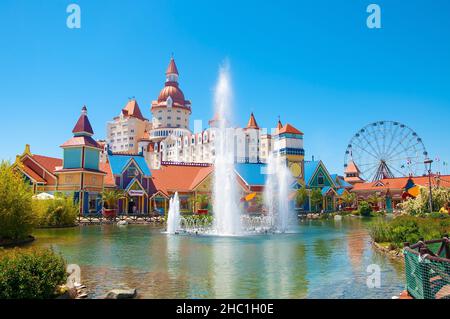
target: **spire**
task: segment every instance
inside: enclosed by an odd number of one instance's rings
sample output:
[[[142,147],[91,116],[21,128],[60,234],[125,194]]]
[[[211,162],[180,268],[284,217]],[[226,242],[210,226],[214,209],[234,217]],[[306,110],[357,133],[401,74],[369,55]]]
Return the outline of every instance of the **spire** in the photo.
[[[259,127],[258,126],[255,118],[253,112],[251,114],[246,128],[249,129],[259,129]]]
[[[172,56],[167,69],[166,71],[166,75],[174,74],[179,75],[176,64],[174,60],[173,56]]]
[[[77,136],[92,136],[94,133],[91,125],[88,118],[87,113],[87,107],[85,106],[84,105],[81,111],[81,114],[73,130],[72,129],[72,133]]]
[[[280,120],[280,118],[278,115],[278,120],[277,127],[276,127],[278,131],[282,129],[283,126]]]

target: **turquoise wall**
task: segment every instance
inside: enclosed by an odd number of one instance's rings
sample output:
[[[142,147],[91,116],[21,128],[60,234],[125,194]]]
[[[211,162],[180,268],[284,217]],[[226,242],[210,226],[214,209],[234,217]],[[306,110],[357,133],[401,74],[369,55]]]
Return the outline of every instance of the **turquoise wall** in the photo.
[[[320,187],[329,186],[333,187],[334,186],[330,178],[330,177],[322,167],[320,165],[316,173],[313,177],[311,182],[309,186],[312,187],[319,187],[318,181],[318,178],[321,173],[323,176],[324,182]]]
[[[81,166],[81,152],[82,152],[81,148],[67,148],[69,149],[64,149],[64,169],[76,168],[80,168]]]
[[[88,149],[86,147],[85,152],[85,168],[98,170],[99,168],[99,152],[98,150]]]

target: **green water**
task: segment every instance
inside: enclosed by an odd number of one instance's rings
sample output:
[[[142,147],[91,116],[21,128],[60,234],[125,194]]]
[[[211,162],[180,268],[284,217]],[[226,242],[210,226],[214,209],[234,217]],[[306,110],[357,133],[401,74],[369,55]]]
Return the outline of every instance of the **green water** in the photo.
[[[52,246],[63,254],[69,263],[75,263],[81,266],[82,283],[88,286],[91,297],[100,297],[110,289],[122,287],[137,288],[141,298],[391,298],[405,287],[402,262],[393,261],[372,249],[366,227],[366,221],[345,217],[343,221],[301,221],[295,233],[282,235],[262,235],[238,238],[195,236],[170,236],[162,233],[163,229],[145,225],[118,226],[114,225],[86,226],[68,229],[35,230],[35,246]],[[367,265],[378,264],[381,270],[381,288],[367,288]]]

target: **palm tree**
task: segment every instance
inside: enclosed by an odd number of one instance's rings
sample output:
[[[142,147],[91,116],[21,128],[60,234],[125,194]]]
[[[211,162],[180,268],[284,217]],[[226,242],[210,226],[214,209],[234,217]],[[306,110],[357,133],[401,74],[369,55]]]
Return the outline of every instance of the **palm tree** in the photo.
[[[300,208],[303,206],[308,198],[308,193],[306,189],[302,187],[296,191],[295,201],[296,199],[296,206]]]
[[[195,200],[195,203],[198,204],[198,208],[200,209],[204,209],[205,206],[208,206],[209,200],[209,196],[206,194],[197,194],[197,196]]]
[[[311,206],[314,207],[314,208],[316,212],[318,211],[318,207],[323,201],[323,196],[321,190],[317,188],[316,188],[312,190],[310,194]]]
[[[371,195],[367,198],[367,201],[373,206],[378,206],[381,201],[383,200],[383,197],[378,194],[380,193],[375,193]]]
[[[356,195],[355,193],[345,192],[344,193],[341,198],[342,198],[342,200],[346,205],[346,207],[352,207],[354,204],[356,199]]]
[[[119,190],[104,190],[102,193],[102,200],[107,204],[107,208],[110,209],[117,209],[119,199],[123,198],[125,196],[123,191]]]

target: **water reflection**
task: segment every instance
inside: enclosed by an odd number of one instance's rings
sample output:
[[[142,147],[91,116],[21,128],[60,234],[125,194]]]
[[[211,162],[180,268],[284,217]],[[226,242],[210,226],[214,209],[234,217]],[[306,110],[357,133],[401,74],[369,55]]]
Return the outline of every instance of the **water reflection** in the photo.
[[[103,296],[109,289],[124,287],[137,288],[142,298],[389,298],[403,289],[403,269],[401,264],[373,251],[363,221],[345,220],[339,223],[332,221],[307,221],[300,223],[297,233],[280,235],[263,235],[246,237],[170,236],[161,233],[161,229],[142,225],[130,225],[121,228],[114,225],[94,226],[57,230],[36,230],[37,241],[32,245],[51,246],[63,253],[68,262],[81,265],[83,282],[90,288],[93,297]],[[382,288],[369,290],[365,284],[367,276],[366,267],[373,263],[380,265],[382,272]]]

